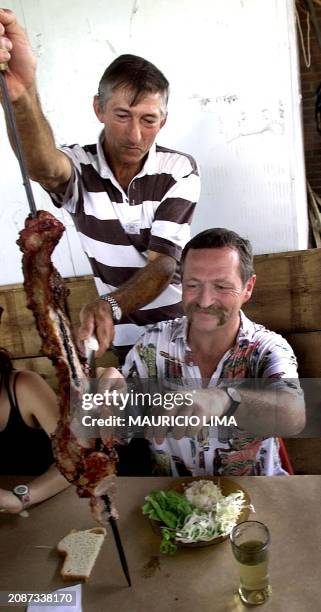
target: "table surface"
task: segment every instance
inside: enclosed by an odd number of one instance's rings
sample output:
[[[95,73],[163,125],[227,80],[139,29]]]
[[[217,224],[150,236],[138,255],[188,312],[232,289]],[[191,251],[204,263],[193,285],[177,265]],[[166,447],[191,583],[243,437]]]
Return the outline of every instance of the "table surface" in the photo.
[[[121,611],[140,612],[147,610],[154,612],[237,612],[246,610],[236,594],[238,576],[229,541],[203,548],[181,548],[173,558],[159,554],[159,537],[152,529],[147,518],[142,515],[140,508],[146,494],[153,489],[168,488],[173,480],[169,478],[123,478],[118,479],[117,506],[120,514],[119,527],[130,570],[133,586],[128,587],[121,569],[110,528],[88,583],[82,585],[82,600],[83,612]],[[320,577],[321,549],[320,509],[321,505],[321,476],[292,476],[288,477],[250,477],[234,478],[249,494],[256,511],[250,518],[266,523],[271,531],[270,573],[273,595],[260,609],[276,612],[319,612],[321,591]],[[61,557],[56,553],[55,546],[72,528],[81,529],[93,527],[94,523],[90,513],[88,501],[77,497],[74,487],[31,509],[28,518],[0,513],[0,590],[47,592],[68,585],[60,578]],[[0,477],[0,486],[7,486],[13,482],[12,478]]]

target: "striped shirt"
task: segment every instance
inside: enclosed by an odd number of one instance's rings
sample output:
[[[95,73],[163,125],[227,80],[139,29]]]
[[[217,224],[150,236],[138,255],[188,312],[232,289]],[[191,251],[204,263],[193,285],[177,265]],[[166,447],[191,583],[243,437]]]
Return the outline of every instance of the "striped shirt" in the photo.
[[[123,317],[120,324],[115,327],[114,346],[132,346],[142,332],[144,325],[174,318],[182,314],[179,265],[182,249],[190,237],[190,224],[200,190],[200,181],[196,163],[191,156],[156,145],[152,146],[142,169],[131,181],[126,192],[117,181],[106,161],[102,144],[103,132],[97,144],[83,146],[77,145],[60,148],[72,161],[74,171],[64,195],[49,193],[54,204],[59,207],[63,206],[71,215],[79,235],[82,247],[88,258],[92,268],[98,293],[102,295],[113,291],[129,279],[136,272],[148,263],[148,250],[171,256],[177,260],[177,270],[171,282],[158,297],[142,308]]]

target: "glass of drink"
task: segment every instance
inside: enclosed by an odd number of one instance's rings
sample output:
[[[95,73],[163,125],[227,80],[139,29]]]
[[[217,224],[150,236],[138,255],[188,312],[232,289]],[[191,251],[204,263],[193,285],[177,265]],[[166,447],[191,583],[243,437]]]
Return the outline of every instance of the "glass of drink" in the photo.
[[[270,543],[270,536],[268,528],[262,523],[255,521],[245,521],[235,526],[230,535],[232,550],[238,566],[240,578],[240,582],[238,592],[242,601],[248,605],[259,605],[264,603],[272,593],[269,582],[268,565],[268,551]]]

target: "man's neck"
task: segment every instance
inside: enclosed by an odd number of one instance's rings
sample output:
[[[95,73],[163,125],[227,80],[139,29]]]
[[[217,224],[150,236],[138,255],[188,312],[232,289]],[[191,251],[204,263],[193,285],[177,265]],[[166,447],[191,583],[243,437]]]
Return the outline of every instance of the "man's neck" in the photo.
[[[114,175],[116,179],[126,193],[127,192],[128,187],[133,178],[140,172],[145,162],[145,159],[141,160],[138,164],[126,164],[122,163],[111,156],[106,150],[105,143],[103,147],[106,160]]]
[[[111,164],[111,168],[116,179],[126,193],[128,188],[128,187],[133,178],[139,173],[144,163],[139,164],[134,166],[130,165]]]

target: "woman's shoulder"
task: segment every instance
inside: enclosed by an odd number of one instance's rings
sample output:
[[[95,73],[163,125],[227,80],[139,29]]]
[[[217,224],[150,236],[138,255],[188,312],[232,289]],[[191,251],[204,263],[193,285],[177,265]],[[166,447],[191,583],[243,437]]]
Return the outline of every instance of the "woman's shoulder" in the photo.
[[[39,373],[31,371],[22,370],[19,371],[15,386],[16,397],[20,408],[25,414],[29,414],[37,418],[38,422],[43,426],[43,421],[50,421],[54,418],[56,421],[58,414],[58,408],[57,397],[52,389]]]

